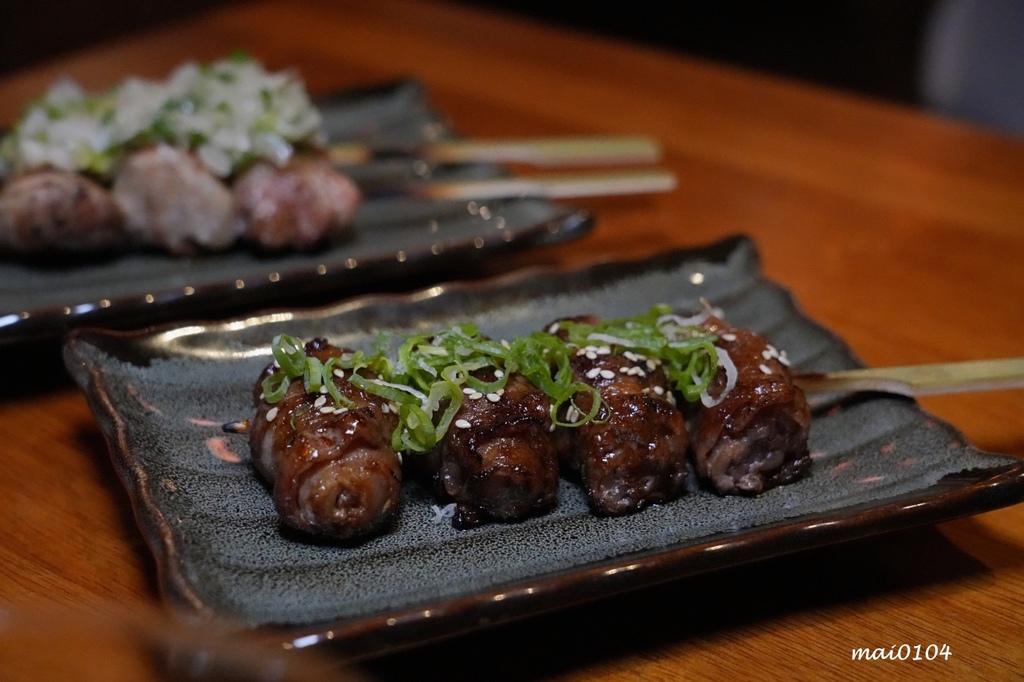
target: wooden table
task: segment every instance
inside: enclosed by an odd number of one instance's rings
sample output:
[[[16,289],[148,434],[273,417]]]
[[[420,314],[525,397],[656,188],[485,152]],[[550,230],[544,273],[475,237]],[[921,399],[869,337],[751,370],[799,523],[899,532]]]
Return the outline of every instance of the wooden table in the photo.
[[[903,108],[681,58],[672,54],[441,3],[406,0],[251,2],[0,79],[0,123],[11,122],[23,103],[65,72],[89,87],[105,86],[131,73],[161,78],[183,59],[212,59],[243,47],[273,68],[298,67],[314,92],[411,75],[424,80],[435,104],[466,134],[481,136],[580,133],[645,133],[662,140],[680,188],[665,196],[585,201],[599,217],[596,231],[580,241],[517,255],[490,266],[498,272],[536,263],[572,266],[610,257],[631,258],[744,232],[757,240],[768,276],[790,288],[809,315],[841,334],[867,364],[888,365],[1021,355],[1024,331],[1024,143]],[[365,669],[382,679],[482,679],[636,680],[698,678],[843,678],[1008,679],[1024,669],[1024,505],[973,517],[794,555],[664,585],[372,661]],[[4,387],[0,429],[5,474],[0,480],[0,602],[157,604],[155,570],[85,400],[60,370],[56,347],[43,346],[2,352],[5,374],[21,378],[25,356],[45,365],[27,392],[22,382]],[[1024,457],[1024,391],[923,399],[925,408],[956,425],[981,449]],[[850,661],[853,647],[948,644],[951,658],[932,662]],[[738,585],[748,588],[741,604],[716,598]]]

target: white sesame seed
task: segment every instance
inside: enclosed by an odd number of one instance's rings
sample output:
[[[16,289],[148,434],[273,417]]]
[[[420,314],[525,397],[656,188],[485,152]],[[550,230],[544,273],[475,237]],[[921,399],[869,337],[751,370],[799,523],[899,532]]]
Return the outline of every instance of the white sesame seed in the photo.
[[[387,403],[385,403],[381,405],[381,409],[382,413],[386,414],[390,413],[391,409]]]
[[[454,425],[458,428],[463,429],[467,429],[471,427],[470,422],[464,419],[459,419],[454,422]]]
[[[326,394],[328,393],[328,389],[326,385],[322,385],[319,389],[319,393],[322,394]]]
[[[471,399],[476,400],[477,400],[483,397],[482,393],[478,391],[474,391],[467,396]]]
[[[665,394],[665,391],[663,387],[659,386],[654,386],[653,390],[655,394],[660,396]]]
[[[502,396],[505,394],[505,389],[503,388],[501,388],[496,391],[497,395]]]
[[[623,354],[624,357],[632,361],[636,362],[639,358],[633,352],[629,351],[625,351]]]
[[[615,373],[610,370],[604,369],[599,372],[601,377],[607,379],[611,379],[615,377]]]
[[[648,368],[648,369],[652,371],[656,369],[658,365],[655,361],[651,359],[647,359],[646,364]]]
[[[771,351],[770,347],[767,349],[763,350],[761,354],[762,356],[765,360],[769,360],[773,357],[773,353]]]
[[[733,342],[737,339],[736,335],[732,333],[723,333],[721,336],[722,340],[729,342]]]
[[[585,373],[585,377],[589,379],[593,379],[597,377],[601,371],[601,369],[596,367],[589,370]]]
[[[586,354],[587,359],[594,360],[596,360],[597,356],[597,353],[593,351],[587,351]]]
[[[551,423],[548,429],[550,433],[551,432],[555,431],[556,425],[553,423]]]
[[[612,350],[610,346],[602,346],[597,349],[597,353],[600,355],[607,355],[611,354]]]
[[[625,374],[626,374],[630,373],[632,368],[628,366],[623,366],[619,368],[619,372]]]
[[[784,351],[783,351],[778,358],[779,361],[785,366],[790,366],[790,361],[786,355]]]
[[[321,407],[326,404],[327,397],[321,394],[314,402],[314,407]]]
[[[464,387],[462,392],[466,395],[470,395],[476,391],[473,388],[469,387]]]
[[[328,405],[324,405],[326,406],[320,407],[319,412],[322,414],[329,414],[335,412],[335,407]]]
[[[548,333],[553,334],[557,333],[560,329],[560,323],[556,322],[549,325],[548,330],[547,328]]]
[[[487,400],[493,403],[499,402],[502,396],[497,393],[492,392],[492,393],[487,394]]]
[[[279,408],[275,406],[269,410],[266,414],[266,420],[269,422],[274,420],[279,412]]]
[[[759,367],[759,368],[764,374],[768,375],[772,374],[772,370],[766,365],[762,363]]]
[[[504,377],[505,375],[504,371],[500,369],[495,369],[494,373],[495,377],[499,379]]]
[[[337,369],[337,368],[332,371],[334,376],[340,378],[344,378],[344,371],[341,369]]]

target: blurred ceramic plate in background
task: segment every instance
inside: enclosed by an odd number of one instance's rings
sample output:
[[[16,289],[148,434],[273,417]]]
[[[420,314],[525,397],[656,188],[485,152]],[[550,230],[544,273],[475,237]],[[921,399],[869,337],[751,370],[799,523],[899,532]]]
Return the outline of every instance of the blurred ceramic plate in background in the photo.
[[[496,256],[510,249],[530,248],[580,237],[591,230],[594,221],[586,211],[537,198],[523,197],[474,202],[430,200],[371,194],[358,211],[352,236],[309,253],[260,254],[243,248],[191,257],[175,257],[163,253],[139,251],[108,256],[46,256],[0,259],[0,344],[62,335],[69,329],[84,325],[126,329],[186,318],[234,315],[259,308],[284,305],[296,307],[365,292],[379,286],[457,269],[461,272],[470,260]],[[440,114],[429,107],[423,87],[417,81],[403,81],[392,84],[350,91],[319,100],[325,131],[332,141],[351,140],[404,146],[454,135]],[[398,179],[468,180],[500,176],[502,169],[484,164],[430,167],[409,160],[383,159],[350,169],[350,174],[366,186]]]

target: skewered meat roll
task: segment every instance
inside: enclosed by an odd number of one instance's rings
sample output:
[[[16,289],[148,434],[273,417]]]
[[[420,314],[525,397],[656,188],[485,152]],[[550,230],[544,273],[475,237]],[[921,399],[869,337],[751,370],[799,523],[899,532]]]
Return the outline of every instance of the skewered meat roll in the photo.
[[[397,418],[384,399],[361,390],[336,370],[331,370],[328,378],[342,399],[337,402],[329,390],[309,392],[303,380],[290,381],[282,398],[272,403],[267,400],[265,380],[280,370],[271,363],[264,371],[253,390],[257,411],[249,426],[249,441],[255,467],[272,484],[275,507],[286,525],[305,532],[334,539],[350,539],[364,536],[383,529],[398,512],[402,477],[399,457],[391,446],[392,433],[397,425]],[[330,367],[330,359],[342,356],[341,350],[322,339],[315,339],[305,345],[304,351],[316,367]],[[370,372],[359,370],[366,377]]]
[[[503,388],[487,395],[470,389],[436,450],[426,455],[440,492],[455,501],[456,509],[452,523],[457,528],[470,528],[490,520],[515,521],[548,511],[556,504],[558,481],[558,460],[552,435],[549,398],[524,376],[516,373],[509,376]],[[489,383],[496,380],[494,367],[475,372],[476,379]]]
[[[232,192],[222,180],[214,175],[192,154],[179,148],[163,144],[129,154],[116,173],[111,193],[125,215],[124,228],[135,242],[164,248],[173,254],[188,254],[203,250],[220,250],[233,244],[238,238],[240,226],[233,212]]]
[[[122,246],[126,241],[122,226],[122,213],[108,191],[100,185],[82,174],[57,170],[42,170],[21,174],[10,178],[0,191],[0,251],[30,253],[54,247],[69,251],[101,251]]]
[[[580,347],[570,361],[576,379],[597,389],[602,403],[595,419],[578,427],[561,430],[563,463],[570,471],[578,472],[591,507],[595,513],[612,516],[636,512],[651,505],[673,501],[683,493],[687,471],[687,451],[689,440],[683,415],[676,407],[659,362],[631,352],[614,352],[607,344]],[[571,423],[592,409],[595,395],[581,391],[560,418]],[[580,317],[575,322],[597,324],[596,318]]]
[[[733,328],[716,318],[711,318],[703,325],[718,336],[720,366],[703,404],[698,409],[697,424],[693,439],[693,451],[697,470],[702,479],[720,494],[755,495],[775,486],[790,483],[805,475],[811,464],[807,443],[810,421],[810,411],[802,391],[792,383],[784,355],[769,344],[765,338],[748,330]]]
[[[325,160],[307,158],[294,160],[280,167],[269,164],[258,164],[241,175],[234,185],[235,212],[243,227],[243,237],[249,242],[265,250],[292,248],[304,249],[312,247],[331,237],[336,237],[349,230],[361,198],[360,191],[352,180],[338,172]]]

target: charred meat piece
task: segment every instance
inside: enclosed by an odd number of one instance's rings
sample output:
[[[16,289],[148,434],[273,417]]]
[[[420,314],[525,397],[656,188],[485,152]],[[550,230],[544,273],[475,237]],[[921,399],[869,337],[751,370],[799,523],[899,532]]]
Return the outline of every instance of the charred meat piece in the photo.
[[[571,362],[576,379],[595,387],[601,396],[602,405],[596,419],[577,427],[560,429],[560,434],[564,441],[561,451],[563,464],[570,472],[578,472],[592,510],[599,515],[617,516],[639,511],[651,505],[673,501],[683,493],[688,468],[687,455],[689,440],[684,417],[674,403],[663,372],[657,362],[629,352],[621,354],[606,346],[591,346],[578,349]],[[586,413],[592,408],[593,394],[580,392],[561,419],[570,422],[576,421],[578,412]],[[576,318],[579,322],[596,323],[593,318]]]
[[[359,189],[348,177],[336,171],[328,162],[319,159],[303,158],[293,160],[281,167],[261,163],[244,172],[234,185],[235,211],[244,226],[244,239],[265,250],[298,249],[309,249],[332,237],[342,235],[350,228],[361,197]]]
[[[715,378],[707,393],[717,404],[699,407],[693,449],[697,470],[702,479],[720,494],[755,495],[775,486],[790,483],[805,475],[811,464],[807,443],[810,421],[810,412],[802,391],[792,383],[784,355],[770,345],[764,337],[748,330],[733,328],[712,317],[704,326],[720,337],[715,346],[725,351],[735,368],[735,385],[729,380],[723,357]]]
[[[302,381],[293,381],[282,400],[271,405],[262,396],[262,380],[275,371],[271,364],[264,371],[253,390],[257,411],[249,427],[250,447],[256,469],[272,484],[275,507],[286,525],[308,533],[333,539],[353,539],[381,531],[393,518],[399,509],[402,476],[400,459],[391,446],[391,435],[397,425],[397,417],[382,398],[366,393],[343,377],[334,376],[333,380],[339,391],[353,406],[335,409],[332,397],[322,393],[307,393]],[[321,339],[315,339],[305,345],[305,353],[325,363],[343,351]]]
[[[490,520],[515,521],[545,512],[555,506],[558,486],[558,461],[552,434],[549,398],[521,375],[511,374],[501,392],[485,395],[473,392],[467,395],[435,452],[428,454],[439,491],[457,504],[453,524],[456,528],[469,528]],[[476,371],[476,376],[486,382],[494,382],[493,368]]]
[[[101,251],[121,246],[125,241],[121,212],[108,191],[82,174],[55,170],[43,170],[15,176],[9,179],[0,191],[0,249],[20,253],[31,253],[55,248],[70,251]]]
[[[214,175],[193,155],[186,151],[166,145],[158,145],[129,154],[124,160],[115,176],[112,192],[125,217],[125,230],[136,242],[163,248],[175,254],[189,254],[204,250],[219,250],[231,246],[238,238],[240,225],[233,213],[232,194],[222,180]]]

